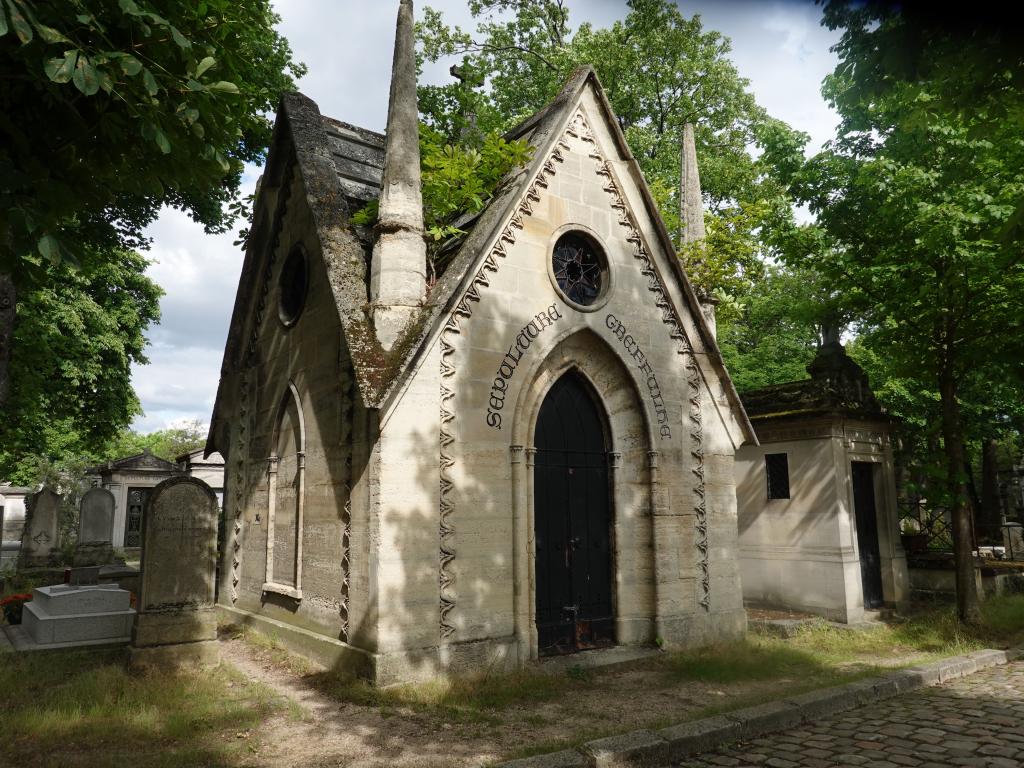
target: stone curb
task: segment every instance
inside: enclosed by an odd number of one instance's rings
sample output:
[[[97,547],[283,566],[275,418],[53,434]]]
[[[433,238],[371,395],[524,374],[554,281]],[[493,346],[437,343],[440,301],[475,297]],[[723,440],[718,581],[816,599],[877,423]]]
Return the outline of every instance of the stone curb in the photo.
[[[1024,649],[983,650],[901,670],[879,677],[819,690],[654,731],[640,730],[585,743],[579,748],[502,763],[495,768],[655,768],[741,740],[754,738],[894,696],[952,680],[1024,657]]]

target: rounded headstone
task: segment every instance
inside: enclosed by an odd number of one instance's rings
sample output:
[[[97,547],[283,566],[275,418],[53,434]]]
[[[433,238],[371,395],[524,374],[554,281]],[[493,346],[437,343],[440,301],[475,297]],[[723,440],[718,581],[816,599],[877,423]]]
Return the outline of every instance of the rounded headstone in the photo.
[[[142,532],[141,581],[140,610],[145,611],[175,610],[213,606],[214,596],[218,518],[218,505],[216,495],[204,481],[186,476],[167,479],[156,486],[149,498],[143,515]]]
[[[112,541],[113,533],[115,499],[113,494],[105,488],[95,487],[83,494],[80,506],[79,544],[94,543],[108,543]]]
[[[49,488],[44,488],[26,498],[26,520],[19,557],[22,565],[26,567],[44,566],[49,564],[50,556],[58,548],[58,518],[61,501],[61,496]]]

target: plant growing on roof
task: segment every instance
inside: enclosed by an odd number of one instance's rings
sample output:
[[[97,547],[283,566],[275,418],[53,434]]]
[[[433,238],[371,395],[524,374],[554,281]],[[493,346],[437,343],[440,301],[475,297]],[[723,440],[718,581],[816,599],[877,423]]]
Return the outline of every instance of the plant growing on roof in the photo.
[[[501,180],[509,171],[526,163],[530,158],[532,149],[524,139],[508,140],[494,130],[481,137],[476,144],[447,141],[441,132],[421,123],[419,130],[424,225],[428,238],[427,254],[428,278],[432,281],[442,272],[452,251],[442,252],[442,245],[466,233],[462,227],[484,208],[495,193]],[[373,200],[353,215],[352,222],[357,225],[372,225],[378,217],[378,202]]]

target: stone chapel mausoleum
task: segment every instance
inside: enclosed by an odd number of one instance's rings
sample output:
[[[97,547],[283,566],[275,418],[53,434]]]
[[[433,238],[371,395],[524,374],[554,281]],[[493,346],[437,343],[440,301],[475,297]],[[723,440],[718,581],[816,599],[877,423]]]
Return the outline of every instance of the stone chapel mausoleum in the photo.
[[[298,93],[283,98],[262,181],[227,342],[207,450],[225,456],[225,538],[218,599],[223,611],[329,664],[351,668],[382,684],[474,669],[514,667],[541,656],[613,645],[688,646],[741,636],[745,628],[738,560],[734,453],[743,442],[757,442],[714,342],[713,317],[706,318],[596,77],[589,68],[576,72],[550,104],[510,132],[533,147],[531,161],[507,176],[483,212],[457,222],[467,235],[446,246],[445,269],[428,285],[420,187],[411,2],[400,3],[386,137],[321,115],[315,103]],[[690,234],[703,228],[691,130],[685,156]],[[351,214],[379,196],[381,212],[373,230],[352,225]]]

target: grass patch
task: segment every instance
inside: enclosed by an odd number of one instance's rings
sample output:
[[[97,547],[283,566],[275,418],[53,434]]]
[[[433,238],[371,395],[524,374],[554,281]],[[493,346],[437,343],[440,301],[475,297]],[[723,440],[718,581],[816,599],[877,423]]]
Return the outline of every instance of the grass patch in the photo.
[[[563,676],[548,675],[532,670],[520,670],[510,673],[483,673],[397,686],[383,689],[375,688],[366,681],[338,672],[322,672],[310,676],[311,682],[323,693],[339,701],[378,708],[387,713],[397,710],[409,710],[451,722],[498,724],[502,722],[501,713],[511,708],[553,700],[565,694],[568,690],[586,683]]]
[[[78,651],[44,652],[5,655],[0,670],[0,689],[5,693],[0,710],[0,763],[30,767],[55,765],[104,768],[129,764],[152,766],[239,766],[244,755],[259,747],[248,734],[281,704],[267,687],[254,684],[225,666],[198,674],[156,674],[138,676],[127,673],[123,649]]]

